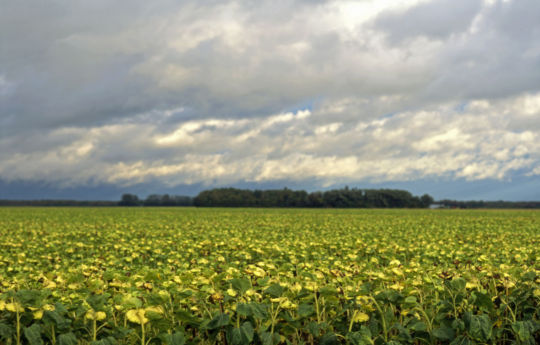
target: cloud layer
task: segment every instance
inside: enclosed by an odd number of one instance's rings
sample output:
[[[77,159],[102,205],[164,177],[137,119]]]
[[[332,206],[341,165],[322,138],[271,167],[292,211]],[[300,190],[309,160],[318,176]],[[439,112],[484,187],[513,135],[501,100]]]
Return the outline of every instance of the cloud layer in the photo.
[[[534,0],[372,1],[239,1],[226,3],[211,1],[183,2],[159,0],[151,2],[133,1],[128,5],[105,2],[75,3],[61,0],[51,4],[11,2],[0,13],[0,181],[46,181],[61,188],[106,183],[127,186],[156,179],[170,186],[182,184],[225,185],[246,182],[310,180],[323,187],[342,183],[408,181],[423,179],[507,180],[540,176],[540,17],[540,3]]]

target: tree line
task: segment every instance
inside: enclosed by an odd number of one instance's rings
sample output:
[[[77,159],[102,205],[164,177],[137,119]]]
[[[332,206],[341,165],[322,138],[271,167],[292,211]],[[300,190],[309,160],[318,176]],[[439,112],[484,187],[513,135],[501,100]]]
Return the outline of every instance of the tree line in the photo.
[[[287,188],[271,190],[255,190],[231,188],[218,188],[202,191],[196,197],[160,195],[154,194],[150,195],[144,200],[139,199],[136,194],[123,194],[121,199],[118,203],[119,206],[185,206],[208,207],[277,207],[292,208],[296,207],[317,208],[427,208],[435,201],[428,193],[418,197],[405,190],[387,189],[361,189],[345,187],[341,189],[335,189],[323,192],[319,191],[309,193],[303,190],[292,190]]]
[[[10,200],[4,199],[0,201],[0,206],[24,206],[47,207],[51,206],[66,207],[110,207],[119,205],[117,201],[91,201],[69,200],[44,199],[40,200]]]
[[[193,198],[188,196],[173,195],[165,194],[161,195],[157,194],[153,194],[149,195],[146,199],[140,200],[137,195],[133,194],[123,194],[121,199],[118,203],[119,206],[164,206],[168,207],[175,206],[193,206]]]
[[[409,192],[404,190],[384,189],[360,189],[347,187],[342,189],[336,189],[322,192],[318,191],[310,193],[302,190],[295,191],[287,188],[276,190],[254,190],[230,188],[219,188],[203,191],[193,199],[193,205],[201,207],[298,207],[343,208],[425,208],[435,201],[427,193],[420,197],[414,196]]]
[[[540,209],[540,201],[525,201],[521,202],[499,201],[461,201],[444,199],[439,201],[434,201],[430,195],[414,196],[409,191],[392,189],[362,189],[346,187],[322,192],[318,191],[309,193],[303,190],[292,190],[287,188],[271,190],[254,190],[231,188],[219,188],[202,191],[195,197],[164,194],[152,194],[141,200],[136,194],[124,193],[119,201],[90,201],[68,200],[0,200],[0,206],[68,206],[79,207],[150,206],[155,207],[164,206],[168,207],[181,206],[216,207],[296,207],[319,208],[426,208],[435,203],[438,207],[449,208],[476,209],[480,208],[507,209]]]
[[[536,209],[540,208],[540,201],[521,201],[515,202],[505,201],[499,200],[501,201],[462,201],[450,200],[444,199],[437,202],[440,206],[448,208],[475,209],[481,208],[502,209]]]

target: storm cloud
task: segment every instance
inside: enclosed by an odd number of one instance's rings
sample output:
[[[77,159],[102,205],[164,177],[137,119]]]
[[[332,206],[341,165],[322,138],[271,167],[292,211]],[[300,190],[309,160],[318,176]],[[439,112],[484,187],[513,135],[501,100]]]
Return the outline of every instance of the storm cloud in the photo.
[[[275,181],[308,182],[313,189],[340,184],[373,183],[425,180],[507,181],[521,177],[540,181],[540,2],[533,0],[385,1],[155,1],[117,2],[4,2],[0,16],[0,181],[44,181],[61,189],[102,183],[124,187],[157,180],[168,186],[196,184],[214,186]]]

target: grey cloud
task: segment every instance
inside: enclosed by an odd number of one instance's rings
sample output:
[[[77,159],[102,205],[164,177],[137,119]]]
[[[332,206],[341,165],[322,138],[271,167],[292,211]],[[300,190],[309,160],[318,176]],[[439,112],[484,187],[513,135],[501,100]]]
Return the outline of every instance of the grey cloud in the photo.
[[[141,10],[140,12],[119,7],[113,8],[101,2],[83,3],[11,3],[4,5],[0,15],[2,48],[0,56],[0,71],[16,90],[5,102],[2,110],[4,114],[15,114],[16,120],[10,126],[12,131],[20,131],[28,127],[47,128],[76,124],[86,125],[110,119],[126,113],[130,114],[144,108],[135,96],[141,93],[141,86],[136,79],[129,76],[129,67],[133,64],[134,54],[113,44],[109,38],[123,32],[133,25],[146,13],[140,4],[129,8]]]
[[[4,113],[17,116],[8,123],[9,131],[22,131],[26,129],[97,124],[151,110],[182,106],[193,109],[195,116],[256,116],[279,111],[317,95],[339,93],[355,84],[366,85],[361,88],[367,92],[369,86],[350,79],[366,70],[346,65],[354,62],[341,61],[343,56],[355,54],[341,47],[337,28],[320,25],[316,17],[324,14],[324,2],[316,6],[293,2],[262,6],[257,9],[243,3],[217,5],[212,2],[176,3],[160,2],[151,6],[137,1],[124,10],[119,6],[108,7],[99,2],[93,5],[64,3],[44,9],[14,4],[2,12],[2,72],[6,80],[14,85],[17,91],[5,101]]]
[[[376,28],[385,32],[392,43],[399,43],[404,40],[420,37],[443,40],[454,34],[459,34],[468,30],[482,6],[482,0],[435,0],[437,1],[423,2],[411,8],[383,13],[376,19],[374,24]]]
[[[488,178],[503,179],[519,172],[534,173],[539,160],[534,140],[539,138],[536,101],[540,85],[540,23],[540,5],[534,0],[482,2],[481,1],[428,1],[399,10],[354,8],[371,2],[323,1],[234,2],[206,1],[133,1],[129,5],[97,1],[89,3],[57,2],[49,6],[19,2],[8,3],[0,13],[0,179],[48,180],[73,185],[94,182],[131,184],[157,179],[168,184],[243,181],[268,181],[274,172],[275,179],[304,178],[330,183],[363,179],[397,181],[434,175],[470,179]],[[310,107],[311,115],[303,119],[283,114]],[[367,10],[373,11],[372,17],[360,17]]]
[[[527,40],[535,37],[539,34],[540,24],[537,17],[540,15],[540,5],[537,1],[529,0],[525,0],[523,1],[497,1],[490,11],[487,15],[492,19],[491,24],[495,26],[498,32],[506,35],[507,36],[520,41]]]
[[[453,95],[454,99],[483,98],[503,98],[524,92],[537,92],[540,88],[540,51],[536,42],[540,41],[540,22],[531,19],[540,17],[540,4],[535,1],[525,0],[521,1],[497,2],[491,6],[485,6],[475,27],[470,33],[461,38],[448,41],[440,52],[439,61],[440,72],[425,89],[425,98],[441,99]]]

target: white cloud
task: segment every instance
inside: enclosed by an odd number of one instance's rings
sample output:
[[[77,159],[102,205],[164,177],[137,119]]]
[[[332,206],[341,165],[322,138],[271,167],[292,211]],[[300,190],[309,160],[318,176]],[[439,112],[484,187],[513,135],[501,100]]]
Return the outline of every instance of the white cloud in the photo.
[[[314,131],[317,135],[330,134],[334,133],[339,130],[339,129],[343,124],[339,122],[334,122],[329,124],[316,127]]]
[[[475,144],[471,139],[470,135],[462,132],[460,128],[450,128],[442,131],[413,144],[414,148],[421,152],[440,151],[446,151],[450,149],[455,149],[457,148],[466,150],[469,149],[473,149]]]
[[[528,173],[527,172],[527,176],[531,176],[540,175],[540,166],[536,166],[533,170]]]
[[[187,121],[178,126],[173,132],[163,133],[158,121],[100,126],[89,130],[77,128],[59,130],[33,140],[30,153],[4,154],[0,174],[5,179],[50,180],[69,185],[91,180],[126,185],[158,179],[169,185],[184,183],[209,183],[219,185],[244,181],[302,180],[315,179],[323,185],[351,181],[403,181],[433,177],[464,178],[468,180],[491,179],[506,180],[518,173],[524,176],[537,174],[540,161],[540,129],[532,130],[524,127],[517,131],[513,120],[530,117],[531,107],[539,94],[530,94],[499,101],[475,100],[464,107],[446,104],[425,110],[404,112],[380,119],[350,123],[309,121],[312,117],[326,119],[320,112],[331,109],[334,114],[340,110],[339,106],[326,106],[314,111],[303,110],[255,118],[235,119],[211,119]],[[159,115],[155,112],[152,120],[167,119],[172,111],[165,110]],[[127,154],[139,146],[143,153]]]
[[[207,136],[208,133],[216,129],[224,129],[236,126],[246,121],[211,119],[208,120],[196,121],[192,121],[184,123],[171,134],[156,137],[155,142],[159,145],[172,145],[176,146],[193,144],[196,140],[195,136]]]

